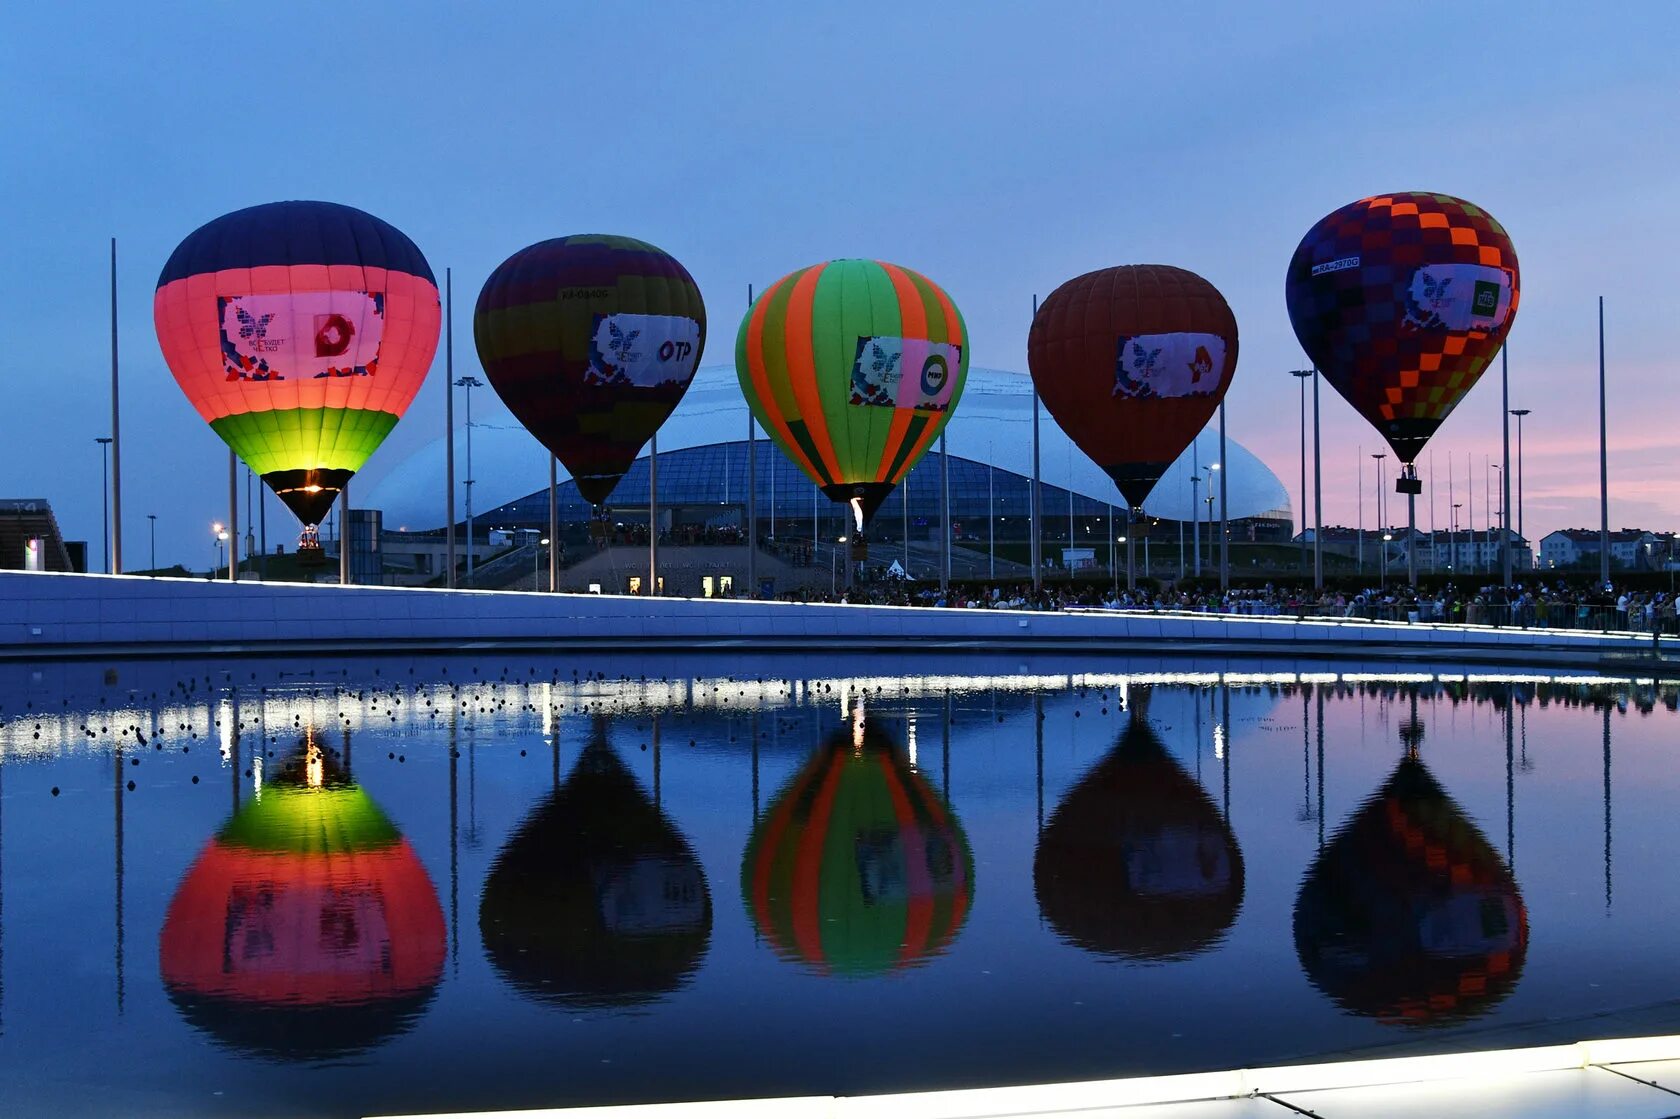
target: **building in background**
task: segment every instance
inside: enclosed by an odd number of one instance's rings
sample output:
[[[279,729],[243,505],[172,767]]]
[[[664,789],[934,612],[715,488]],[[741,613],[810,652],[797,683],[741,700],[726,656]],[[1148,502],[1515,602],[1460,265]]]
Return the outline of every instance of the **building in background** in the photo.
[[[1024,374],[972,368],[964,393],[947,431],[954,574],[1018,576],[1030,550],[1031,382]],[[749,475],[748,410],[731,366],[702,368],[686,397],[659,434],[659,532],[667,547],[744,547]],[[1072,445],[1046,413],[1040,413],[1044,556],[1057,567],[1065,549],[1108,571],[1110,540],[1126,533],[1126,511],[1110,478]],[[846,511],[827,500],[760,430],[754,448],[759,539],[766,553],[795,567],[834,566],[827,553],[847,530]],[[513,546],[520,531],[547,533],[547,453],[522,427],[474,424],[475,543],[483,546],[492,530],[506,531]],[[366,502],[384,513],[386,556],[405,567],[440,570],[444,497],[444,441],[440,438],[394,466],[366,492]],[[885,568],[895,561],[915,579],[936,576],[941,536],[942,459],[937,443],[877,512],[870,526],[871,560]],[[1199,524],[1206,570],[1211,570],[1218,518],[1217,427],[1210,427],[1163,476],[1147,509],[1151,542],[1172,551],[1172,573],[1177,574],[1179,535]],[[1282,482],[1246,448],[1228,439],[1227,483],[1232,540],[1240,544],[1288,541],[1292,528],[1290,500]],[[620,483],[608,508],[615,544],[644,547],[648,529],[648,456],[644,453]],[[567,479],[559,486],[561,544],[570,565],[588,557],[590,508]],[[465,480],[464,434],[456,435],[457,478]],[[464,501],[457,496],[458,544],[465,548]],[[744,590],[740,572],[716,573],[714,587],[728,573],[733,586]]]
[[[64,542],[49,501],[42,499],[0,499],[0,570],[23,570],[61,572],[86,571],[86,550],[84,542]]]

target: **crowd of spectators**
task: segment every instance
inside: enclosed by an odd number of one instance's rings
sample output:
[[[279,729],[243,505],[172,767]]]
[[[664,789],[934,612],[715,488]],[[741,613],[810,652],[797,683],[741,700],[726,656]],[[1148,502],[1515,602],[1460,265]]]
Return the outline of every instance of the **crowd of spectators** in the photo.
[[[1051,584],[1036,590],[1028,583],[960,583],[942,589],[935,585],[881,579],[832,594],[797,592],[786,597],[799,600],[978,609],[1059,610],[1103,610],[1214,613],[1243,615],[1348,618],[1409,622],[1423,621],[1508,626],[1629,630],[1639,632],[1680,632],[1676,611],[1680,596],[1670,592],[1543,580],[1475,586],[1447,582],[1430,589],[1376,587],[1315,591],[1309,587],[1274,584],[1225,590],[1193,586],[1127,589],[1097,584]]]

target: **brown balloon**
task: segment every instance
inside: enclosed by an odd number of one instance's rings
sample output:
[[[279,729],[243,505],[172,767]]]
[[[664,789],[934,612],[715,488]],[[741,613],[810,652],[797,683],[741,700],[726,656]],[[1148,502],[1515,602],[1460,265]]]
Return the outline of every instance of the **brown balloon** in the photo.
[[[1157,481],[1210,420],[1228,388],[1238,360],[1238,332],[1234,316],[1218,289],[1197,274],[1170,265],[1124,265],[1087,273],[1059,286],[1037,311],[1029,337],[1029,364],[1033,381],[1048,411],[1078,447],[1110,475],[1132,509],[1140,508]]]

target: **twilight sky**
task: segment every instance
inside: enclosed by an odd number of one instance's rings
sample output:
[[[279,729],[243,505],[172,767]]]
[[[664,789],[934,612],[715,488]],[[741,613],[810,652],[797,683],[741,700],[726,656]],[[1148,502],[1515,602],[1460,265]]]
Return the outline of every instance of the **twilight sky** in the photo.
[[[620,232],[655,242],[686,263],[709,302],[708,363],[728,361],[746,289],[823,258],[872,255],[918,268],[947,288],[968,318],[974,364],[1024,370],[1031,298],[1084,271],[1117,263],[1168,262],[1200,272],[1223,291],[1239,319],[1242,349],[1229,407],[1230,431],[1297,489],[1299,417],[1293,370],[1305,364],[1284,311],[1283,272],[1297,241],[1324,212],[1371,193],[1412,188],[1458,194],[1490,210],[1510,232],[1522,262],[1523,299],[1510,340],[1512,406],[1533,408],[1526,427],[1526,526],[1532,538],[1559,527],[1597,524],[1596,297],[1607,298],[1612,527],[1680,528],[1671,348],[1678,323],[1671,262],[1680,256],[1680,85],[1673,68],[1680,4],[1628,4],[1605,16],[1569,4],[1364,6],[1311,4],[853,3],[842,4],[10,4],[0,19],[0,262],[0,375],[9,405],[0,430],[0,497],[48,497],[67,536],[100,551],[99,436],[108,426],[107,238],[119,238],[127,566],[146,566],[146,514],[158,514],[158,562],[210,563],[209,523],[225,514],[225,448],[188,405],[161,360],[150,315],[157,274],[178,240],[221,212],[280,198],[322,198],[359,206],[402,228],[456,284],[456,373],[477,371],[469,318],[479,285],[502,258],[535,240],[570,232]],[[1443,528],[1447,463],[1473,462],[1480,523],[1485,455],[1499,462],[1497,369],[1480,382],[1431,443]],[[1357,455],[1381,449],[1375,433],[1324,385],[1325,521],[1355,523]],[[364,487],[442,429],[442,349],[431,382],[362,475]],[[296,525],[274,501],[270,540],[290,540]],[[512,423],[485,392],[474,415]]]

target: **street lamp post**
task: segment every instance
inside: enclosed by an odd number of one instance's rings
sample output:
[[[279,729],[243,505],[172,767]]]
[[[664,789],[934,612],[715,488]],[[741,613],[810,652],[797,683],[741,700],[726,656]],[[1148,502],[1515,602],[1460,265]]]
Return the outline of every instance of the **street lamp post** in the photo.
[[[551,538],[545,537],[540,539],[540,546],[534,550],[533,563],[533,590],[538,592],[542,589],[541,585],[540,564],[542,553],[542,548],[551,546]],[[550,588],[552,591],[552,582]]]
[[[1223,484],[1216,490],[1215,481],[1223,478],[1223,462],[1216,462],[1209,465],[1208,488],[1205,500],[1208,508],[1209,559],[1214,562],[1216,554],[1221,557],[1218,561],[1220,565],[1220,583],[1222,591],[1226,589],[1228,576],[1225,570],[1223,553],[1216,551],[1214,537],[1215,526],[1214,511],[1216,498],[1223,490]],[[1224,508],[1221,502],[1221,522],[1224,516]]]
[[[1379,591],[1386,590],[1386,582],[1387,548],[1389,543],[1393,538],[1392,533],[1384,531],[1380,536],[1381,544],[1381,553],[1379,565]]]
[[[1376,527],[1378,535],[1385,534],[1389,526],[1384,517],[1384,508],[1383,504],[1384,492],[1383,484],[1384,478],[1384,461],[1387,457],[1386,453],[1374,453],[1370,456],[1376,461],[1375,496],[1375,513],[1378,523]],[[1386,546],[1379,555],[1379,567],[1385,570],[1387,561]],[[1382,539],[1389,539],[1387,535]]]
[[[1503,500],[1503,472],[1499,464],[1489,464],[1489,476],[1493,472],[1500,472],[1500,481],[1492,483],[1493,496],[1501,499],[1489,521],[1489,531],[1491,537],[1496,521],[1499,533],[1498,551],[1502,553],[1507,551],[1507,534],[1505,530],[1506,511]],[[1505,557],[1501,557],[1503,585],[1509,586],[1509,568],[1505,563]]]
[[[1300,459],[1301,463],[1300,548],[1300,564],[1304,576],[1307,566],[1307,539],[1305,534],[1308,503],[1306,479],[1307,462],[1306,447],[1306,379],[1312,376],[1312,370],[1291,370],[1291,375],[1300,380]]]
[[[1193,551],[1193,575],[1199,578],[1201,574],[1201,566],[1199,484],[1201,480],[1200,475],[1192,475],[1189,480],[1192,486],[1192,500],[1191,504],[1192,520],[1191,528]]]
[[[1457,548],[1457,535],[1459,520],[1459,515],[1458,511],[1462,508],[1464,503],[1451,503],[1452,515],[1450,530],[1450,539],[1449,570],[1452,570],[1456,563],[1458,557]]]
[[[1523,518],[1523,418],[1531,413],[1530,409],[1512,409],[1509,413],[1517,418],[1517,488],[1516,507],[1517,537],[1526,543]],[[1532,567],[1533,554],[1531,549],[1529,566]]]
[[[157,570],[155,548],[155,525],[157,517],[156,514],[148,514],[150,539],[150,570],[155,573]]]
[[[225,526],[219,522],[215,522],[212,527],[217,551],[217,557],[216,570],[220,570],[222,565],[223,545],[229,538],[229,534]],[[215,579],[215,572],[212,572],[212,579]]]
[[[472,454],[472,428],[471,397],[472,389],[482,386],[482,382],[469,374],[454,381],[454,386],[466,388],[466,474],[465,484],[466,543],[466,570],[468,586],[472,586],[475,561],[473,544],[474,536],[473,477]]]
[[[102,446],[102,507],[103,553],[102,568],[105,573],[109,574],[111,570],[110,541],[109,472],[109,451],[113,441],[112,437],[96,437],[96,442]]]

